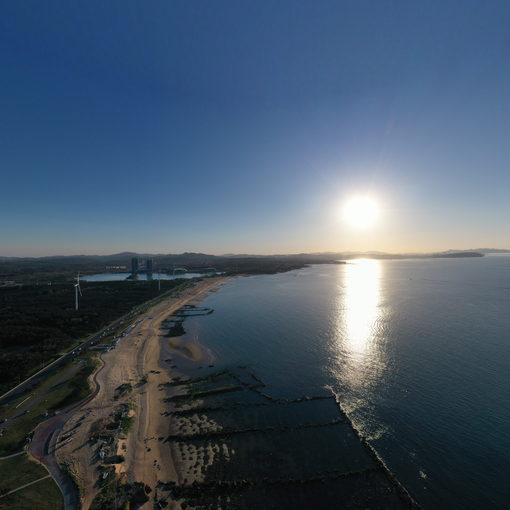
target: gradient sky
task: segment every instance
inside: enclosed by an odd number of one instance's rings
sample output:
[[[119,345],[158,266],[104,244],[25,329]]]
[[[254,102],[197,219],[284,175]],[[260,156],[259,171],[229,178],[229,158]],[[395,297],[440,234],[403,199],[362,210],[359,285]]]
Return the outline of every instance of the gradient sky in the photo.
[[[370,249],[397,252],[483,247],[510,248],[510,1],[277,0],[232,1],[20,1],[2,2],[0,9],[0,184],[0,256],[109,253],[127,250],[143,252],[282,253]],[[368,192],[379,200],[383,215],[375,228],[360,232],[338,221],[340,205],[352,195]]]

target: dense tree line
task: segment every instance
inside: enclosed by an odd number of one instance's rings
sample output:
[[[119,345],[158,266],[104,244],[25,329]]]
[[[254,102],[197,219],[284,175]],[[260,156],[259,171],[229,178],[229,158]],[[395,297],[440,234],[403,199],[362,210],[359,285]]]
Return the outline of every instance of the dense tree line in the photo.
[[[79,311],[75,311],[74,298],[74,288],[72,283],[48,285],[28,285],[0,288],[0,388],[5,389],[18,379],[18,375],[22,379],[43,363],[49,362],[61,350],[69,347],[73,341],[94,333],[117,318],[130,311],[133,307],[158,295],[158,282],[152,281],[86,282],[81,283],[83,295],[80,299]],[[184,280],[161,280],[161,293],[180,285]]]
[[[152,257],[155,269],[171,271],[173,267],[184,267],[189,271],[199,270],[204,268],[213,267],[219,271],[231,274],[254,274],[283,272],[303,267],[308,264],[333,262],[336,258],[331,255],[308,255],[304,254],[284,256],[218,256],[196,253],[191,253],[160,255],[140,255],[132,253],[125,253],[107,256],[76,256],[32,258],[0,258],[0,280],[11,280],[21,283],[31,283],[64,282],[73,278],[79,270],[82,274],[91,274],[104,272],[108,266],[117,266],[124,267],[123,271],[129,271],[131,267],[131,257],[136,256],[142,259]]]

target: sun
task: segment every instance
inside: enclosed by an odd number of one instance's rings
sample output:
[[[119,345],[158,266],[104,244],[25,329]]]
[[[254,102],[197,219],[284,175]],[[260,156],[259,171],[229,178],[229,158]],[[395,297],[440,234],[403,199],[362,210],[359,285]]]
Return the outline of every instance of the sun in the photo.
[[[369,196],[357,196],[359,197],[354,197],[347,201],[347,202],[343,208],[342,215],[344,221],[352,227],[357,228],[367,228],[373,226],[377,221],[379,217],[379,208],[377,202]]]

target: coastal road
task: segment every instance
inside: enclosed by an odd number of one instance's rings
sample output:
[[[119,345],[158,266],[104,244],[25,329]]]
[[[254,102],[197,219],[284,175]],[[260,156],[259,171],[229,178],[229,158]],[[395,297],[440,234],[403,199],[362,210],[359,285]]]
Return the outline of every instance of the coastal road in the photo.
[[[55,380],[53,385],[45,389],[37,390],[29,395],[23,402],[18,405],[16,410],[17,414],[9,417],[6,421],[1,424],[0,428],[5,431],[16,427],[16,422],[28,413],[34,410],[40,402],[44,400],[49,392],[51,392],[54,387],[58,386],[65,381],[71,378],[79,370],[83,363],[81,362],[71,365],[68,370],[63,371],[60,377]],[[19,408],[20,404],[23,407]]]
[[[54,450],[61,430],[69,416],[66,413],[55,417],[42,424],[37,428],[32,441],[29,446],[29,452],[31,457],[46,467],[46,468],[57,484],[62,494],[64,502],[64,508],[69,510],[79,508],[79,499],[72,481],[67,473],[63,472],[60,468],[54,454]]]
[[[55,454],[63,427],[72,415],[80,408],[92,400],[97,394],[99,390],[99,385],[97,381],[97,376],[104,366],[104,363],[95,373],[92,379],[93,385],[93,390],[91,394],[81,401],[72,405],[61,413],[45,421],[37,426],[34,432],[33,438],[28,447],[29,454],[40,463],[44,465],[57,484],[63,496],[65,510],[71,510],[79,508],[79,498],[74,483],[68,474],[61,469],[56,459]]]
[[[57,359],[23,381],[0,396],[0,406],[5,404],[21,396],[25,392],[38,382],[46,377],[68,360],[73,358],[83,350],[96,343],[141,312],[163,298],[179,290],[178,286],[166,292],[161,294],[154,298],[141,304],[131,311],[110,324],[68,352],[63,354]]]

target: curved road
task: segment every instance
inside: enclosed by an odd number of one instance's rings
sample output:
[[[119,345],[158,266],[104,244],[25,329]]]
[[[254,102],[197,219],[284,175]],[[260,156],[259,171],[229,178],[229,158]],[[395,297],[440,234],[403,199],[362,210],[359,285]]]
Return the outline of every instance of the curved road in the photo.
[[[94,374],[93,378],[94,390],[89,396],[53,417],[38,425],[35,430],[32,440],[28,447],[29,454],[36,460],[44,465],[57,484],[63,496],[64,502],[64,509],[69,510],[74,510],[80,508],[80,503],[75,484],[69,475],[61,469],[56,459],[55,454],[60,434],[65,424],[72,414],[79,408],[86,404],[96,396],[99,390],[99,385],[97,381],[97,374],[104,368],[104,363]]]
[[[81,350],[86,349],[100,340],[123,324],[129,321],[144,310],[161,300],[180,290],[180,285],[161,294],[156,297],[138,305],[129,312],[111,323],[69,351],[63,354],[58,358],[0,396],[0,406],[17,398],[29,389],[39,381],[42,380],[49,375],[65,362],[78,354]]]

